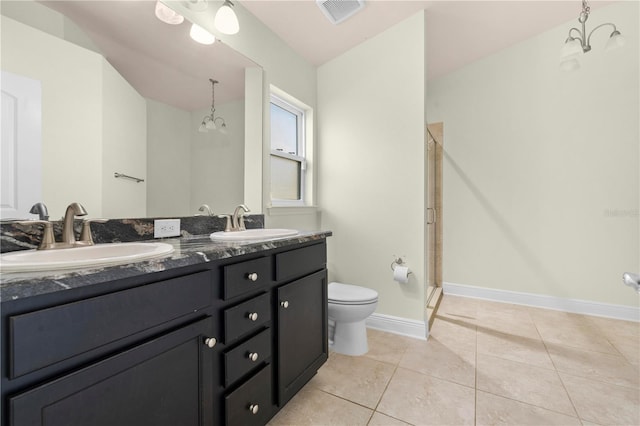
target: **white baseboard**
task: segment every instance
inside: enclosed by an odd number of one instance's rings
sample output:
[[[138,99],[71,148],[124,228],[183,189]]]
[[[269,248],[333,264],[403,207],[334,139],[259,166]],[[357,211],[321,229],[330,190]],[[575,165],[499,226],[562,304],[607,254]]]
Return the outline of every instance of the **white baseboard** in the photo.
[[[425,322],[421,321],[375,313],[366,319],[366,324],[368,328],[379,330],[423,340],[426,340],[427,330]]]
[[[444,295],[454,295],[529,306],[549,309],[581,314],[605,317],[630,321],[640,322],[640,308],[630,306],[609,304],[575,299],[569,299],[552,296],[479,287],[467,285],[444,282],[443,287]]]

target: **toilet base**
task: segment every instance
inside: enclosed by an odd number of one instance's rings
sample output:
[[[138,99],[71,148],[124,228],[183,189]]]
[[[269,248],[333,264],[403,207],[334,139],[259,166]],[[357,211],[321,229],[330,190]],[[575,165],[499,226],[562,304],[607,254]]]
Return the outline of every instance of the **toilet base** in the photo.
[[[368,352],[368,348],[366,327],[366,323],[365,319],[360,321],[352,322],[335,322],[335,330],[333,334],[333,344],[330,348],[336,352],[342,354],[354,356],[364,355]]]

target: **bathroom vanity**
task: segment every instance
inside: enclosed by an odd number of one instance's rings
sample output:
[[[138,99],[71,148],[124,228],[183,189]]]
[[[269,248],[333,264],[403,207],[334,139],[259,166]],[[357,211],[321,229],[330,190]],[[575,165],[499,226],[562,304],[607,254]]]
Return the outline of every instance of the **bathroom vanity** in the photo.
[[[164,259],[76,273],[25,277],[8,274],[2,276],[2,336],[2,425],[148,425],[263,425],[296,394],[328,358],[326,240],[330,232],[316,232],[266,242],[240,243],[214,243],[206,237],[169,240],[176,252]]]

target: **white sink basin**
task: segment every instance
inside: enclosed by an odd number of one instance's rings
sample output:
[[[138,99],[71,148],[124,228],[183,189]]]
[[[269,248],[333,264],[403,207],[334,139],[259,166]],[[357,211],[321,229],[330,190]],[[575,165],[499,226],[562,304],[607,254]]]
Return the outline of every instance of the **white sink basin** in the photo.
[[[84,267],[99,267],[124,263],[131,263],[166,256],[174,251],[173,245],[157,242],[153,243],[130,242],[132,243],[123,243],[101,244],[91,246],[62,249],[42,250],[30,250],[0,254],[0,272],[24,272],[69,269]]]
[[[224,231],[212,233],[209,237],[214,241],[236,241],[265,240],[297,235],[299,231],[291,229],[250,229],[248,230],[240,231],[224,232]]]

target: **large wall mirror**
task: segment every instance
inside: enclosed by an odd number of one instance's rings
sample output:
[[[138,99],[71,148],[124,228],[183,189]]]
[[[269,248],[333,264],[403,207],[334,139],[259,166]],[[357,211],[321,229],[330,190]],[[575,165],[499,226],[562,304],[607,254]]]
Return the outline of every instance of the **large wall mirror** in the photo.
[[[219,41],[209,45],[198,44],[189,37],[190,23],[186,21],[179,25],[169,25],[155,18],[155,1],[2,1],[2,70],[31,81],[41,89],[41,139],[42,175],[41,200],[47,204],[52,219],[59,218],[68,204],[74,201],[82,203],[90,215],[110,218],[194,215],[202,204],[208,204],[215,213],[228,212],[244,200],[245,79],[248,74],[255,76],[258,65]],[[215,79],[215,115],[224,118],[225,132],[218,129],[200,133],[199,128],[204,117],[211,114],[212,86],[209,79]],[[115,177],[115,172],[145,181]]]

